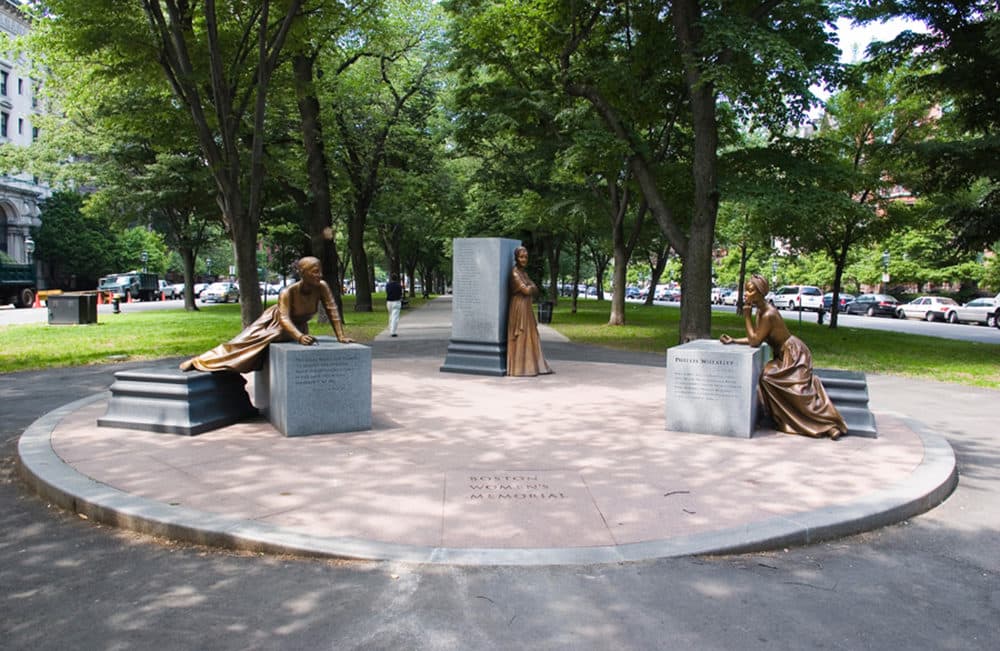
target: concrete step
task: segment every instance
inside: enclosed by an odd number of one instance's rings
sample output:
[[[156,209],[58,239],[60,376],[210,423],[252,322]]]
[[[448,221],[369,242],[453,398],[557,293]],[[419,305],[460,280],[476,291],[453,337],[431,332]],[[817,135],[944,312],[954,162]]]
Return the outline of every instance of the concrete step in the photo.
[[[867,389],[858,390],[851,388],[849,389],[837,387],[829,387],[824,384],[824,388],[828,395],[835,405],[850,405],[864,407],[868,406],[869,398]]]
[[[835,405],[848,426],[848,435],[869,438],[878,438],[877,429],[874,416],[868,408],[860,408],[858,407]]]
[[[824,388],[829,389],[834,387],[845,388],[863,389],[867,392],[867,382],[865,374],[861,372],[832,369],[826,369],[816,368],[813,373],[820,378]]]
[[[866,376],[862,372],[831,369],[814,369],[814,373],[819,378],[831,401],[840,413],[848,426],[848,435],[870,438],[877,438],[877,429],[874,416],[868,407],[869,397]]]

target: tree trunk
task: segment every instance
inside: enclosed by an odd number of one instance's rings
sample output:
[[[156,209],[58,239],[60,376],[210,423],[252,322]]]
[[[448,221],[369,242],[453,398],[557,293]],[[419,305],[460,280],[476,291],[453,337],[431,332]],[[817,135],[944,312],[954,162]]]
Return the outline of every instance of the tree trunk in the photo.
[[[580,274],[582,254],[582,237],[576,235],[575,240],[574,265],[572,289],[571,295],[572,299],[572,304],[571,313],[576,315],[578,307],[578,291],[580,280]]]
[[[740,263],[738,280],[736,310],[738,314],[741,313],[741,309],[743,304],[744,294],[744,288],[746,280],[746,267],[748,256],[746,241],[740,242]]]
[[[314,73],[315,55],[296,54],[292,59],[295,84],[307,170],[310,195],[308,206],[308,230],[312,255],[320,259],[324,278],[330,287],[339,311],[343,315],[342,285],[336,248],[332,242],[334,238],[331,202],[329,187],[329,169],[324,149],[319,102],[314,91]]]
[[[349,219],[348,235],[352,264],[354,271],[355,293],[356,301],[355,312],[372,312],[372,287],[369,276],[369,264],[364,241],[365,235],[366,211],[360,215],[357,210]]]
[[[678,0],[672,4],[675,31],[682,50],[686,74],[686,80],[692,111],[694,138],[693,167],[694,193],[694,209],[684,258],[684,284],[679,333],[681,343],[701,338],[709,338],[711,334],[711,264],[719,197],[717,182],[717,164],[718,130],[716,116],[716,91],[713,83],[701,75],[697,49],[700,38],[700,8],[696,0]]]
[[[178,248],[178,252],[182,260],[184,279],[184,300],[185,310],[190,311],[196,311],[199,309],[196,304],[193,288],[195,277],[195,254],[192,248],[183,246]]]
[[[645,306],[653,306],[655,290],[658,284],[666,265],[671,245],[667,244],[662,251],[658,253],[655,261],[650,261],[650,281],[647,296],[644,302]]]
[[[559,295],[559,285],[558,281],[559,273],[559,266],[562,244],[562,238],[553,235],[546,239],[550,245],[547,247],[548,252],[550,287],[549,295],[550,299],[554,304],[558,303]]]
[[[845,270],[849,246],[849,242],[845,241],[834,257],[835,267],[835,271],[830,316],[830,328],[837,329],[839,310],[839,299],[842,288],[842,278]]]

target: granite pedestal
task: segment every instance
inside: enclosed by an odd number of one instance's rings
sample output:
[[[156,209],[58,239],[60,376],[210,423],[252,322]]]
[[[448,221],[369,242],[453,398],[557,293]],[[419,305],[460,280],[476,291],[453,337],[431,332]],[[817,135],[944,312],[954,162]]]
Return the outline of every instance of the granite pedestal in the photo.
[[[238,373],[207,373],[199,371],[182,372],[175,367],[155,367],[115,372],[115,380],[110,389],[112,395],[105,415],[98,419],[98,426],[141,430],[192,436],[225,426],[257,415],[245,389],[246,380]]]
[[[455,238],[453,242],[453,279],[452,332],[444,365],[439,370],[449,372],[496,376],[506,375],[507,333],[507,315],[509,307],[509,280],[514,264],[514,251],[521,243],[517,240],[498,238]]]
[[[756,348],[745,345],[725,345],[716,340],[703,339],[694,341],[668,349],[666,369],[666,430],[750,438],[756,427],[759,411],[757,388],[762,369],[771,352],[766,345]]]
[[[296,343],[272,343],[269,348],[266,370],[266,383],[262,382],[264,373],[260,371],[255,382],[255,400],[270,422],[287,437],[369,430],[372,426],[372,403],[371,348],[360,344],[344,344],[331,337],[318,337],[316,345],[306,346]]]

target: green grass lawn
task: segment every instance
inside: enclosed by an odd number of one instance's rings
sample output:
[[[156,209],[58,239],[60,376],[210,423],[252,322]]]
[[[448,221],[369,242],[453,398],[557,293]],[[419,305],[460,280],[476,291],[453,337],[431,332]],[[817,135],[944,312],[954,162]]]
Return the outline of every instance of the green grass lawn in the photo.
[[[969,342],[839,326],[834,330],[817,324],[815,313],[804,313],[800,325],[797,313],[784,311],[783,315],[791,332],[805,341],[812,351],[816,366],[909,376],[983,387],[1000,388],[1000,345]],[[610,310],[610,301],[580,300],[577,314],[570,314],[570,299],[562,299],[554,310],[552,326],[573,341],[626,350],[662,352],[678,343],[680,310],[676,307],[650,306],[626,303],[626,326],[607,326]],[[712,335],[716,338],[724,332],[738,338],[745,335],[742,317],[732,313],[712,312]]]
[[[211,306],[189,313],[183,309],[102,315],[98,325],[54,326],[43,324],[0,326],[0,372],[182,356],[194,356],[237,334],[241,330],[238,304]],[[800,336],[812,350],[816,366],[902,375],[1000,389],[1000,346],[869,330],[839,327],[835,331],[815,323],[815,314],[805,314],[800,325],[797,313],[783,313],[793,334]],[[575,342],[629,350],[661,353],[678,342],[679,308],[626,304],[626,326],[608,327],[609,301],[580,300],[577,314],[570,314],[570,299],[564,299],[555,307],[552,326]],[[383,295],[375,295],[373,313],[354,312],[353,296],[345,297],[346,334],[360,342],[368,342],[388,325]],[[735,314],[714,312],[712,335],[716,338],[725,331],[734,336],[744,336],[742,319]],[[315,334],[333,334],[329,325],[312,323],[310,330]],[[423,298],[410,299],[411,309],[420,308]]]
[[[0,326],[0,372],[4,372],[167,357],[197,355],[238,334],[241,329],[240,305],[236,304],[201,306],[197,312],[187,312],[182,309],[131,312],[126,308],[119,314],[100,314],[99,324],[51,326],[43,324]],[[370,342],[388,323],[383,294],[373,296],[374,310],[368,313],[354,312],[354,296],[344,296],[345,328],[346,335],[360,342]],[[310,325],[310,332],[319,335],[333,335],[332,328],[327,324],[319,324],[314,320]],[[424,298],[409,299],[411,309],[423,304]]]

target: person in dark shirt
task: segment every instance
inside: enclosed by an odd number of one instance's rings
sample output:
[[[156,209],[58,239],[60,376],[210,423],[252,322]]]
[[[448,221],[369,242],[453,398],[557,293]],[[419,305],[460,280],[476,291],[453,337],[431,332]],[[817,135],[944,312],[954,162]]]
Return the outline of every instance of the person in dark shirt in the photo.
[[[403,289],[399,281],[398,274],[392,273],[389,281],[386,286],[386,304],[389,315],[389,328],[391,337],[396,337],[402,303]]]

